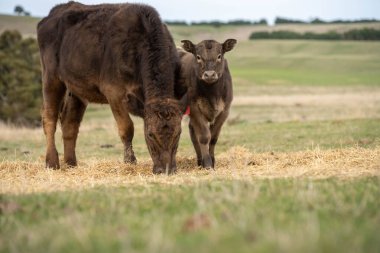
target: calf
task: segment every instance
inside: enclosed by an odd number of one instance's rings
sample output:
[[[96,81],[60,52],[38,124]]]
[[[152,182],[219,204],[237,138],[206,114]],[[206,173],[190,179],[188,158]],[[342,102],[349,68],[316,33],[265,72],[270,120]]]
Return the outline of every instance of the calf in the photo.
[[[180,51],[179,53],[181,60],[181,77],[187,88],[187,97],[190,108],[190,118],[189,127],[191,139],[196,152],[198,165],[207,168],[213,168],[215,164],[214,150],[223,124],[228,116],[230,107],[233,97],[233,93],[231,76],[228,67],[227,61],[224,57],[225,53],[232,50],[237,41],[234,39],[228,39],[222,44],[212,40],[205,40],[196,45],[188,40],[183,40],[183,49],[188,52]]]

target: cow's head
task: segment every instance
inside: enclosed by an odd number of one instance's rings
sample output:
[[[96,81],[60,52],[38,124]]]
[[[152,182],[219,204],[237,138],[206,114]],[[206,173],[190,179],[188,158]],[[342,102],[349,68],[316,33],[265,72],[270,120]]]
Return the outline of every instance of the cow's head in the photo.
[[[153,167],[153,172],[156,174],[165,173],[170,174],[176,172],[176,162],[175,158],[181,131],[181,126],[182,112],[178,101],[171,99],[162,100],[160,99],[145,104],[144,113],[144,132],[147,145],[154,164]]]
[[[224,54],[229,51],[233,49],[237,41],[234,39],[228,39],[223,43],[219,43],[213,40],[205,40],[196,45],[194,45],[191,41],[187,40],[182,40],[184,50],[193,54],[195,57],[197,63],[196,70],[196,74],[198,78],[209,84],[215,83],[222,76],[224,69],[225,62],[224,58]]]

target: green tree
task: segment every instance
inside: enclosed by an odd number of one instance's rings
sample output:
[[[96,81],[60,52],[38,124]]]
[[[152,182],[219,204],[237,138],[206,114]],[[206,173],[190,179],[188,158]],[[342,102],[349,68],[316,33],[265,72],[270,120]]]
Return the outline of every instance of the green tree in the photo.
[[[0,120],[18,125],[36,126],[40,124],[41,90],[41,77],[38,46],[36,40],[31,38],[23,39],[21,35],[18,31],[5,31],[0,37]]]
[[[24,13],[24,8],[22,6],[18,5],[16,6],[15,7],[14,12],[18,15],[20,15]]]

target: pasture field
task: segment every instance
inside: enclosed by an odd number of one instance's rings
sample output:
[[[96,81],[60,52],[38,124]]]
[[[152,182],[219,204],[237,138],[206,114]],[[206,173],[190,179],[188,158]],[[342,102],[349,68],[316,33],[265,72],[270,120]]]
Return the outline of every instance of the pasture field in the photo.
[[[151,174],[151,163],[144,139],[142,119],[133,118],[135,125],[134,149],[139,163],[135,166],[122,164],[122,147],[112,115],[107,105],[89,105],[78,138],[77,154],[79,165],[76,169],[63,166],[61,170],[53,171],[44,168],[45,141],[42,129],[17,128],[0,123],[0,252],[275,252],[380,252],[380,210],[380,42],[248,41],[250,32],[261,27],[170,27],[178,46],[181,39],[201,40],[212,37],[221,40],[235,36],[239,41],[235,49],[227,55],[234,82],[235,97],[229,118],[223,129],[216,150],[217,170],[205,171],[196,167],[194,153],[187,130],[188,117],[183,118],[181,139],[178,154],[178,172],[171,176]],[[25,36],[34,36],[35,32],[23,24],[26,19],[0,15],[0,30],[8,27],[20,29]],[[289,29],[308,31],[345,30],[362,24],[348,25],[301,25],[283,26]],[[63,148],[59,129],[55,140],[61,157]],[[364,24],[368,26],[379,27],[379,24]]]

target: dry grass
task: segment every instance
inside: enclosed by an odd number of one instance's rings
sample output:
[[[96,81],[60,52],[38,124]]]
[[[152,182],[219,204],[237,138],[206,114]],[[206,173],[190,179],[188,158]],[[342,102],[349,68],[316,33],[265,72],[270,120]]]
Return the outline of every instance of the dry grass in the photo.
[[[195,166],[194,159],[187,157],[179,157],[178,162],[179,171],[174,176],[158,175],[153,175],[151,171],[151,160],[140,161],[137,166],[127,165],[117,161],[88,160],[82,163],[76,168],[66,168],[56,171],[45,169],[42,161],[34,162],[26,162],[4,161],[0,162],[0,193],[21,194],[39,192],[47,192],[69,190],[79,190],[99,186],[125,186],[130,184],[137,185],[148,185],[152,183],[167,184],[196,184],[200,182],[221,179],[235,179],[242,180],[256,178],[312,178],[316,179],[333,177],[340,178],[348,178],[368,176],[380,176],[380,147],[372,149],[352,148],[322,151],[317,149],[308,151],[281,153],[270,153],[254,154],[242,147],[234,147],[217,157],[218,169],[209,171],[201,170]]]

